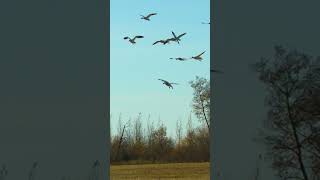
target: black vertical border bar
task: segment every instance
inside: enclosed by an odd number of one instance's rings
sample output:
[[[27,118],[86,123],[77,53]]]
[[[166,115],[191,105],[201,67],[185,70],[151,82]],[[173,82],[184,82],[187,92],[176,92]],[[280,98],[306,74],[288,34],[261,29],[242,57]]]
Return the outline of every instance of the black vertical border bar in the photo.
[[[214,170],[214,155],[215,157],[214,150],[214,125],[213,118],[214,114],[213,107],[213,98],[214,94],[213,90],[214,84],[213,78],[214,78],[213,74],[210,70],[210,89],[211,93],[210,100],[211,105],[210,108],[210,131],[209,129],[210,135],[210,179],[214,179],[213,176],[215,171]],[[215,13],[215,8],[214,10],[216,0],[210,0],[210,68],[211,70],[214,66],[213,67],[214,61],[214,44],[214,28],[216,24]]]
[[[106,112],[107,112],[105,116],[106,116],[106,143],[107,147],[106,158],[106,174],[105,172],[107,179],[110,179],[110,167],[111,169],[110,162],[110,151],[111,147],[110,130],[110,0],[102,0],[105,1],[106,14],[104,14],[106,17],[104,23],[105,30],[106,34],[105,33],[106,51],[106,64],[107,72],[106,76],[107,78],[107,82],[105,82],[107,92],[106,99]]]

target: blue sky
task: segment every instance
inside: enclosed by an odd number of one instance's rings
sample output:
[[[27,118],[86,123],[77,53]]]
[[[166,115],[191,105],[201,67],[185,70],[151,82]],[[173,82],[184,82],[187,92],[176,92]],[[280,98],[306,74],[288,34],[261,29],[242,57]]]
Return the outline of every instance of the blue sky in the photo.
[[[110,82],[110,96],[111,127],[112,134],[116,128],[119,114],[122,114],[123,121],[127,121],[130,117],[135,118],[141,111],[144,124],[149,114],[152,120],[156,121],[160,118],[163,123],[168,127],[168,134],[174,136],[176,121],[181,118],[185,126],[191,110],[192,96],[193,91],[188,82],[195,79],[196,75],[210,79],[210,26],[200,22],[209,22],[210,16],[210,0],[204,0],[194,1],[188,0],[111,0],[110,39],[110,57],[111,61]],[[171,30],[177,34],[188,33],[180,39],[182,39],[180,45],[174,42],[167,45],[158,44],[152,45],[156,40],[158,40],[172,37]],[[181,62],[169,59],[171,57],[190,57],[196,55],[206,50],[202,62],[192,61]],[[157,79],[160,78],[173,82],[180,83],[172,90],[167,88]],[[126,36],[133,37],[136,35],[143,35],[144,39],[137,39],[135,46],[122,38]],[[155,16],[151,16],[151,21],[145,21],[140,19],[140,15],[146,15],[154,12],[159,13]],[[197,119],[193,118],[193,122],[197,123]]]

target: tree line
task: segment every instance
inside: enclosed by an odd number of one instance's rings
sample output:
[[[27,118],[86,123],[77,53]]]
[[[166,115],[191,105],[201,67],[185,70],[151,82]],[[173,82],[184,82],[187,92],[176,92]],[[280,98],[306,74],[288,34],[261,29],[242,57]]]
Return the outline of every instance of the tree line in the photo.
[[[192,121],[190,116],[187,124],[185,134],[183,131],[184,128],[181,120],[178,120],[176,124],[176,134],[174,138],[167,135],[167,127],[159,121],[155,127],[154,121],[150,123],[150,116],[149,116],[146,130],[142,128],[141,115],[140,113],[135,119],[127,121],[124,125],[121,120],[121,117],[119,117],[118,129],[116,134],[111,137],[111,157],[110,159],[112,164],[121,163],[126,163],[124,164],[132,163],[136,164],[141,163],[156,163],[179,162],[208,162],[210,159],[209,144],[210,138],[208,128],[204,125],[197,127],[193,127]]]

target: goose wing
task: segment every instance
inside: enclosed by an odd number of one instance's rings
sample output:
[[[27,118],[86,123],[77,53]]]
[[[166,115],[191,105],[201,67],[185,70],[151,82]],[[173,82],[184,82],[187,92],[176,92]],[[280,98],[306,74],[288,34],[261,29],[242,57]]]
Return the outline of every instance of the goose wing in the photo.
[[[154,15],[157,15],[157,13],[151,13],[145,17],[148,18]]]
[[[167,82],[168,84],[168,81],[161,79],[157,79],[164,82]]]
[[[173,31],[172,32],[172,33],[174,37],[174,39],[177,39],[177,37]]]
[[[143,36],[137,35],[139,36],[136,36],[132,39],[135,40],[137,38],[144,38],[144,36]]]
[[[177,37],[178,39],[185,35],[187,33],[184,33],[182,34]]]
[[[177,83],[170,83],[172,86],[172,84],[176,85],[180,85]]]
[[[199,57],[205,53],[207,51],[205,51],[200,54],[195,57]]]
[[[139,36],[135,36],[135,38],[144,38],[144,36],[138,35]]]
[[[124,39],[129,39],[129,37],[124,37]]]
[[[155,42],[152,44],[154,45],[158,43],[164,43],[164,41],[163,40],[159,40]]]

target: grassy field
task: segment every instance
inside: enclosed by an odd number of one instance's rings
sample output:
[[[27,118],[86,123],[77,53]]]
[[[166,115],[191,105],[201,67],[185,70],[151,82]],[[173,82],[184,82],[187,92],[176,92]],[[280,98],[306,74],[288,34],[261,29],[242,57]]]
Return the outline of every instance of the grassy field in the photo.
[[[209,166],[210,166],[209,162],[205,163],[182,163],[160,164],[154,164],[132,165],[111,165],[111,180],[133,179],[134,180],[157,180],[161,179],[172,180],[178,179],[193,180],[209,180],[210,178],[209,170],[210,170]]]

